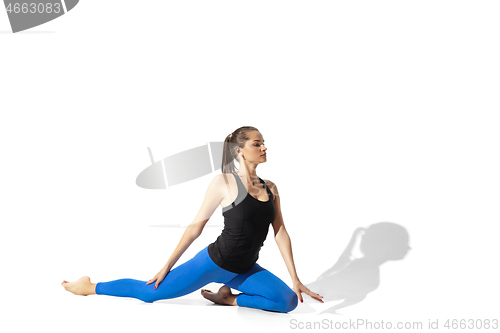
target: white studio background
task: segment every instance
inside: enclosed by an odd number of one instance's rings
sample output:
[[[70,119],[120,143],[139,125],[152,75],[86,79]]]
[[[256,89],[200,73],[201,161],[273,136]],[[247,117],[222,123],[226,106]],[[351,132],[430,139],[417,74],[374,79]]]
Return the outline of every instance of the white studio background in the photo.
[[[166,331],[176,328],[218,330],[223,323],[243,331],[292,330],[290,321],[346,320],[368,318],[374,321],[419,321],[455,319],[498,319],[499,275],[497,268],[500,187],[499,126],[499,3],[492,1],[341,1],[186,1],[85,1],[65,16],[25,32],[11,34],[7,16],[0,10],[0,93],[2,272],[3,296],[2,331],[17,332],[46,328],[53,332]],[[299,276],[305,284],[313,281],[336,262],[356,228],[384,221],[399,224],[409,232],[411,250],[403,260],[387,262],[380,267],[380,286],[359,303],[339,310],[339,315],[318,314],[336,302],[299,304],[296,311],[283,315],[248,309],[212,306],[197,292],[179,299],[148,304],[131,298],[71,295],[60,284],[64,279],[72,281],[88,274],[94,282],[123,278],[150,279],[162,268],[183,233],[183,226],[194,218],[213,174],[164,190],[145,190],[135,185],[136,176],[151,163],[147,148],[159,159],[210,141],[221,141],[232,131],[245,124],[260,128],[268,147],[268,162],[259,166],[258,175],[279,185],[283,216],[292,241]],[[289,276],[270,232],[259,262],[291,285]],[[223,219],[218,208],[205,231],[179,261],[184,262],[219,236]]]

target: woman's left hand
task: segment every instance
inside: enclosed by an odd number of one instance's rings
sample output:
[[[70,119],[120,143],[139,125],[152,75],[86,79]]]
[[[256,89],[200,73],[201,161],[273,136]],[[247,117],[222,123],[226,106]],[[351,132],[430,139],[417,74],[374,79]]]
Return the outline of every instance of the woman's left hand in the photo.
[[[295,283],[294,284],[293,289],[296,293],[301,303],[302,301],[303,303],[302,293],[305,293],[310,296],[314,299],[322,303],[324,303],[322,299],[323,297],[318,294],[311,291],[299,281]]]

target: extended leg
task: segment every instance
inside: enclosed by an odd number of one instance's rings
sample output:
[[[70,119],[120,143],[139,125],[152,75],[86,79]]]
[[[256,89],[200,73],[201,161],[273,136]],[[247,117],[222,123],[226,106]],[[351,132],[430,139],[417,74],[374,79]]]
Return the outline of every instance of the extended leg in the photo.
[[[152,302],[163,299],[167,299],[179,297],[193,292],[211,282],[219,282],[220,279],[229,279],[237,275],[233,273],[227,272],[227,276],[220,276],[221,270],[210,260],[206,247],[194,257],[188,261],[170,271],[157,289],[154,289],[155,284],[146,284],[146,281],[131,279],[122,279],[106,282],[98,282],[95,289],[96,294],[123,297],[131,297],[139,299],[145,302]]]

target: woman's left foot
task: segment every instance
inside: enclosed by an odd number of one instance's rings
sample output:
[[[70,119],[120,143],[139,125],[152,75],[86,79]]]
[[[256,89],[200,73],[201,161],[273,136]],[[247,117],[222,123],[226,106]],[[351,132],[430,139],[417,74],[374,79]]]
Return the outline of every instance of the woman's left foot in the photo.
[[[62,283],[61,284],[66,290],[71,292],[76,295],[84,295],[84,296],[88,295],[95,294],[95,284],[90,282],[90,277],[86,276],[85,276],[74,282],[69,282],[65,280],[64,279]]]
[[[202,289],[201,292],[202,296],[207,299],[217,304],[224,305],[237,305],[236,300],[237,295],[232,294],[230,288],[226,286],[222,286],[217,293],[214,293],[209,290],[206,289]]]

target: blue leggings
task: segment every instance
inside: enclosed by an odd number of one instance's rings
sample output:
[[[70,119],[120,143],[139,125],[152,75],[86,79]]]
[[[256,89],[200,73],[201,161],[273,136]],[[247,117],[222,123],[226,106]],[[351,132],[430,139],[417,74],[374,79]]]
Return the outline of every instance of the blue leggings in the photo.
[[[256,263],[249,271],[243,274],[232,273],[217,266],[208,255],[207,246],[188,261],[171,270],[160,284],[157,289],[154,289],[155,283],[148,284],[144,281],[132,279],[122,279],[106,282],[98,282],[95,289],[96,294],[123,297],[132,297],[147,302],[153,302],[158,300],[174,298],[189,294],[212,282],[220,283],[242,292],[237,297],[237,305],[241,306],[279,312],[289,312],[295,309],[298,303],[297,294],[281,280],[273,274]]]

